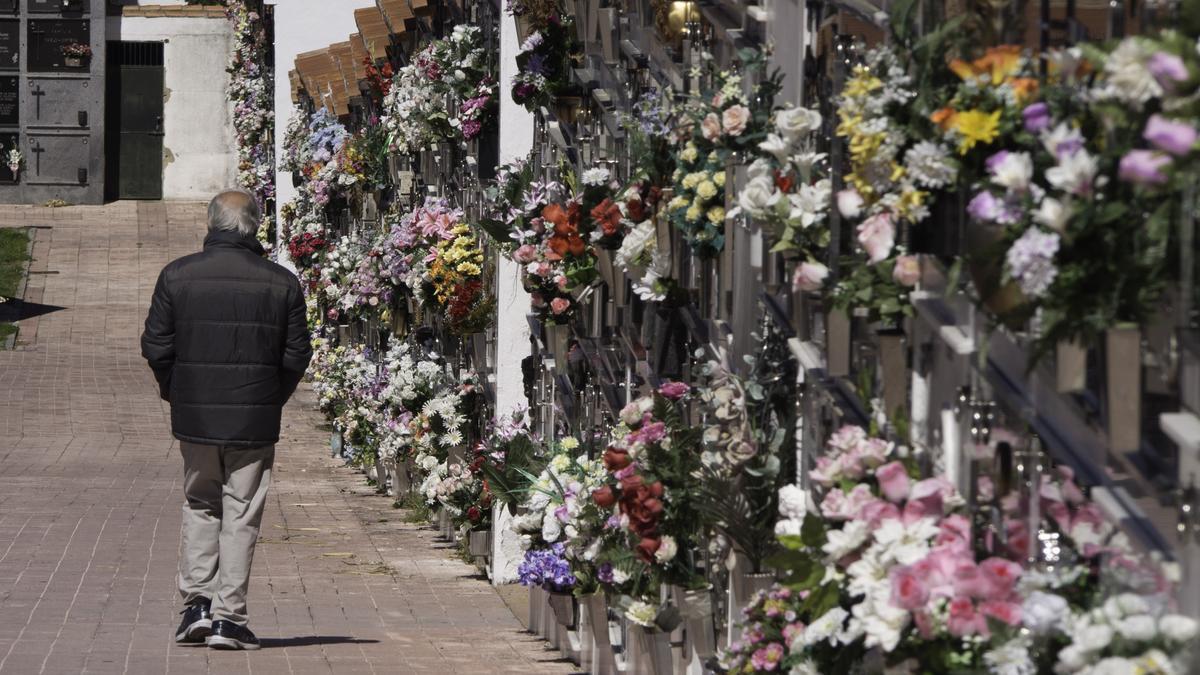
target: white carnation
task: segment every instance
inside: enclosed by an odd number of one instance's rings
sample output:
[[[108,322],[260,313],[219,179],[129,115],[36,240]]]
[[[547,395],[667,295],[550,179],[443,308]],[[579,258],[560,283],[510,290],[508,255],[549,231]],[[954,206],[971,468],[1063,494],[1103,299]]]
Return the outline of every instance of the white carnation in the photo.
[[[778,497],[779,503],[778,507],[780,515],[789,519],[802,520],[807,512],[807,492],[798,485],[790,484],[780,489]]]
[[[1191,641],[1196,637],[1198,630],[1198,622],[1190,617],[1173,614],[1167,614],[1160,618],[1158,627],[1162,634],[1170,641],[1182,643]]]
[[[1128,640],[1143,642],[1153,640],[1157,634],[1157,624],[1153,617],[1144,614],[1129,616],[1115,623],[1115,629],[1122,637]]]

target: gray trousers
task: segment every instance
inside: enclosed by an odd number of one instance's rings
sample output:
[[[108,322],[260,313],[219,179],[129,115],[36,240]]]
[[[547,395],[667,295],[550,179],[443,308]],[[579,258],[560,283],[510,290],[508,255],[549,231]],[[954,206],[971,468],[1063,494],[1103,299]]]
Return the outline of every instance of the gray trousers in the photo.
[[[246,599],[254,550],[268,491],[275,449],[274,445],[251,449],[212,446],[181,442],[180,447],[184,462],[184,486],[186,501],[183,508],[181,557],[179,565],[178,588],[185,604],[190,604],[200,598],[210,599],[213,618],[230,621],[243,626],[248,622]]]

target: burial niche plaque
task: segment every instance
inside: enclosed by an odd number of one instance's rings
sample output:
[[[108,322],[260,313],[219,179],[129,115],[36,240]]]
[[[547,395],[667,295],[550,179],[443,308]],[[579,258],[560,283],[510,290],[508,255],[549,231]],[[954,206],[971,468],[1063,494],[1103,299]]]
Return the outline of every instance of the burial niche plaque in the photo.
[[[0,20],[0,70],[15,70],[19,68],[20,62],[19,56],[20,42],[20,21],[15,19]]]
[[[30,13],[82,13],[87,11],[89,2],[86,0],[28,0],[27,6]],[[0,12],[8,2],[15,5],[16,0],[0,0]]]
[[[87,71],[90,64],[90,59],[83,59],[81,66],[68,66],[66,56],[62,50],[68,45],[75,44],[90,45],[90,26],[88,20],[76,19],[29,19],[28,27],[29,70],[62,72]]]
[[[0,13],[7,14],[16,14],[18,11],[18,7],[17,0],[0,0]]]
[[[19,102],[20,98],[19,83],[19,76],[0,76],[0,127],[14,127],[19,126]]]

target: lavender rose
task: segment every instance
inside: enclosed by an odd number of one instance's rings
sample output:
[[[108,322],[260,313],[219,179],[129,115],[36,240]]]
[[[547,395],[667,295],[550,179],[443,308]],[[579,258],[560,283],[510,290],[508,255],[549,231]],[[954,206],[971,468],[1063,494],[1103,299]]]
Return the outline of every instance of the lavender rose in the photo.
[[[1154,54],[1147,63],[1147,68],[1161,87],[1169,91],[1173,90],[1175,85],[1188,79],[1189,73],[1185,63],[1176,55],[1161,51]]]
[[[1193,126],[1187,123],[1168,119],[1156,113],[1149,119],[1143,134],[1144,138],[1156,148],[1178,157],[1184,156],[1190,153],[1197,140],[1197,131]]]
[[[1048,105],[1043,102],[1038,102],[1026,107],[1022,112],[1025,131],[1036,134],[1050,127],[1051,122],[1050,113]]]
[[[1150,150],[1132,150],[1121,159],[1119,165],[1119,178],[1127,182],[1142,185],[1161,185],[1169,179],[1163,171],[1171,162],[1170,157]]]

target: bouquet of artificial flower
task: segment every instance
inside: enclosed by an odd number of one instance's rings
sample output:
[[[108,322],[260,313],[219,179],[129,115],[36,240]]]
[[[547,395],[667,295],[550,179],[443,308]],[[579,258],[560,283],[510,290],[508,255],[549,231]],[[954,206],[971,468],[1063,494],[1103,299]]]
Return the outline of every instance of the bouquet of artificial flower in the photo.
[[[571,592],[576,584],[576,580],[564,555],[564,544],[558,543],[547,548],[531,549],[526,552],[524,560],[518,568],[518,580],[522,585],[541,588],[549,592],[558,593]]]

